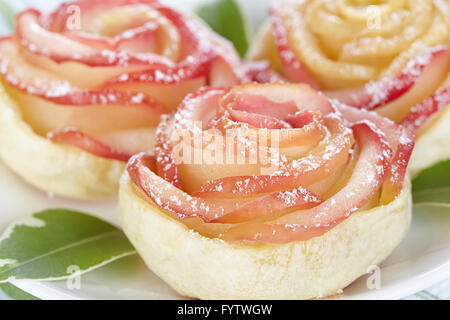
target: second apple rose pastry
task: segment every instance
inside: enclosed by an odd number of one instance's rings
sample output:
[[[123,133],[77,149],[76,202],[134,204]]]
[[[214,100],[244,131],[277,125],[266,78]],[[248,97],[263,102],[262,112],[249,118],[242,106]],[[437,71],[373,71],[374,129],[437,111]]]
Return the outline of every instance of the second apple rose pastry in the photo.
[[[216,86],[240,84],[244,78],[241,63],[230,43],[216,35],[195,18],[184,15],[153,0],[87,0],[63,4],[52,13],[45,14],[31,8],[18,14],[16,21],[16,34],[0,39],[0,155],[7,165],[29,182],[45,191],[75,198],[102,198],[115,196],[120,175],[126,162],[132,154],[153,149],[154,132],[161,115],[169,112],[176,107],[185,95],[205,85]]]
[[[269,85],[252,84],[231,88],[204,89],[185,98],[174,115],[164,117],[157,129],[155,155],[144,153],[132,157],[122,179],[119,198],[122,224],[127,235],[152,270],[183,295],[200,298],[279,299],[314,298],[335,294],[366,272],[368,267],[381,263],[402,240],[410,225],[411,205],[410,184],[406,171],[414,143],[412,133],[406,128],[376,114],[330,102],[325,96],[306,85],[273,83]]]
[[[271,8],[271,21],[264,26],[249,55],[252,60],[267,59],[289,82],[303,82],[323,91],[329,96],[354,107],[374,111],[408,127],[416,133],[417,141],[410,167],[413,175],[434,163],[450,158],[450,111],[450,3],[446,0],[388,0],[384,1],[310,0],[277,0]]]

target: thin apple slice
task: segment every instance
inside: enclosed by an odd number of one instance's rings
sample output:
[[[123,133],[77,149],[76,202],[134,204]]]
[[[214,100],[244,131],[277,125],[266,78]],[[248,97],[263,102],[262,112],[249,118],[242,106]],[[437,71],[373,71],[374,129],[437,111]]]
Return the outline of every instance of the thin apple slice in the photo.
[[[317,111],[325,115],[334,112],[332,106],[327,97],[313,89],[308,84],[290,84],[278,82],[270,84],[260,84],[250,83],[231,90],[229,94],[224,99],[223,105],[234,100],[239,101],[239,96],[244,95],[245,97],[252,96],[256,99],[255,103],[258,103],[258,108],[253,108],[254,109],[264,108],[264,112],[270,115],[277,115],[276,117],[283,119],[283,116],[287,116],[286,112],[292,114],[299,110],[305,109],[313,112]],[[277,108],[270,108],[269,102],[283,108],[280,113]],[[252,103],[248,103],[242,100],[242,105],[248,108],[252,108]],[[265,98],[263,100],[261,96]]]
[[[408,165],[414,146],[414,132],[405,127],[397,125],[392,121],[387,118],[382,117],[376,113],[350,107],[336,102],[335,106],[352,125],[363,119],[365,119],[375,124],[384,134],[393,152],[394,156],[391,162],[389,170],[389,174],[383,186],[383,190],[380,199],[380,203],[385,204],[389,203],[398,195],[402,188]]]
[[[68,127],[75,127],[89,134],[95,134],[130,129],[155,127],[159,123],[160,113],[155,113],[152,108],[145,105],[95,105],[77,106],[56,104],[35,96],[24,93],[7,85],[7,92],[13,97],[20,107],[24,121],[30,125],[36,133],[44,136],[49,132],[59,130]]]
[[[159,53],[159,56],[169,58],[165,63],[170,66],[170,61],[178,61],[180,41],[175,30],[169,34],[173,34],[175,39],[166,39],[163,41],[159,39],[160,34],[165,28],[154,22],[148,22],[142,27],[131,30],[124,31],[125,36],[126,35],[131,33],[134,37],[128,38],[122,36],[113,43],[114,51],[125,51],[136,54],[141,53]],[[173,41],[173,44],[168,42]]]
[[[109,89],[101,90],[88,90],[75,87],[68,81],[59,78],[49,72],[29,63],[24,59],[18,46],[13,38],[2,38],[0,42],[0,59],[2,66],[0,72],[8,86],[10,92],[21,106],[24,118],[33,128],[38,133],[44,135],[49,132],[69,127],[75,127],[84,132],[91,134],[96,132],[120,130],[150,126],[154,126],[158,123],[160,115],[169,112],[166,108],[154,99],[142,94]]]
[[[355,107],[370,110],[377,109],[377,112],[398,122],[408,113],[410,107],[421,101],[434,92],[447,74],[450,67],[450,48],[440,46],[430,49],[418,55],[410,61],[398,76],[384,78],[378,81],[371,82],[362,87],[326,92],[327,96],[333,99],[337,99],[346,104]]]
[[[79,29],[74,30],[66,25],[59,26],[60,32],[56,31],[73,40],[90,46],[99,50],[122,51],[133,54],[143,54],[152,53],[158,55],[163,60],[167,58],[168,65],[179,60],[181,40],[177,30],[170,20],[165,17],[157,10],[156,2],[149,5],[144,0],[139,3],[120,3],[116,6],[111,6],[111,3],[100,3],[99,7],[103,9],[92,9],[97,6],[90,4],[83,3],[81,8],[82,14]],[[74,17],[68,16],[65,21],[70,21]],[[47,24],[52,24],[54,21],[47,21]],[[53,20],[53,15],[47,20]],[[58,24],[62,17],[58,17]]]
[[[287,118],[288,122],[274,118],[242,111],[238,111],[230,110],[231,121],[224,125],[217,127],[210,125],[209,128],[216,128],[230,135],[239,135],[258,138],[260,136],[267,139],[268,147],[274,147],[287,148],[301,146],[315,145],[326,136],[326,130],[322,118],[318,115],[314,115],[315,119],[310,118],[311,114],[299,112],[294,115]]]
[[[161,67],[173,65],[173,61],[177,61],[178,55],[179,40],[177,30],[165,17],[158,13],[156,1],[125,1],[115,0],[106,2],[97,0],[91,1],[79,1],[63,4],[49,15],[42,15],[39,11],[31,9],[21,12],[18,16],[16,22],[16,30],[22,44],[30,50],[50,57],[56,61],[78,61],[92,66],[109,65],[128,65],[132,64],[143,65],[149,64]],[[82,13],[76,31],[68,25],[73,19],[73,9],[75,5]],[[51,49],[45,46],[50,40],[53,45]],[[67,53],[67,47],[74,49],[71,53]]]
[[[287,82],[287,80],[275,71],[267,60],[260,61],[248,62],[245,65],[246,78],[250,81],[262,84],[269,84],[275,82]]]
[[[189,95],[181,104],[178,108],[177,111],[171,120],[166,117],[162,118],[156,134],[156,145],[155,152],[157,159],[157,173],[165,180],[179,188],[181,185],[181,179],[179,171],[179,165],[175,156],[174,145],[180,146],[184,135],[189,131],[189,124],[197,120],[202,120],[202,116],[208,112],[208,108],[214,106],[220,96],[226,92],[222,89],[216,89],[208,88],[197,91],[197,93]],[[187,178],[189,182],[195,182],[199,175],[195,175],[191,178]]]
[[[112,131],[93,135],[93,138],[97,139],[105,144],[123,152],[132,155],[144,152],[151,154],[154,152],[155,139],[155,135],[156,127],[151,127],[149,128],[142,128]]]
[[[105,133],[94,136],[90,136],[75,128],[67,128],[55,132],[51,132],[46,136],[53,142],[68,144],[103,158],[112,159],[126,162],[130,159],[132,155],[142,152],[152,153],[154,142],[153,140],[155,128],[151,128],[127,130]]]
[[[308,84],[315,89],[319,89],[320,87],[318,83],[311,74],[297,57],[294,51],[290,47],[286,27],[285,27],[281,12],[281,4],[276,4],[271,8],[270,13],[271,13],[273,26],[272,27],[274,38],[278,51],[281,63],[284,71],[289,80],[298,83],[304,83]]]
[[[288,148],[302,146],[312,146],[317,144],[325,135],[325,129],[322,118],[319,112],[314,112],[309,110],[301,109],[292,101],[285,103],[281,103],[273,102],[262,96],[249,94],[241,94],[234,98],[227,97],[223,99],[221,103],[226,105],[225,108],[229,113],[230,117],[226,119],[226,114],[216,118],[209,124],[209,128],[216,128],[226,134],[233,134],[232,129],[235,129],[237,135],[259,137],[262,132],[267,139],[269,147],[284,148]],[[277,131],[281,128],[286,130]],[[232,102],[227,102],[232,99]]]
[[[283,102],[272,101],[264,95],[260,95],[248,93],[234,95],[232,91],[228,96],[222,100],[222,104],[228,109],[245,112],[278,119],[283,120],[287,119],[291,115],[293,115],[300,110],[294,100]]]
[[[206,34],[209,38],[213,46],[215,54],[215,57],[211,65],[210,72],[208,76],[208,83],[210,86],[217,87],[236,85],[247,82],[245,70],[240,58],[231,43],[227,40],[208,30],[206,30]]]
[[[401,123],[412,131],[416,132],[420,128],[435,114],[441,110],[445,107],[450,104],[450,86],[441,89],[434,94],[412,108],[410,113],[407,116]]]
[[[193,122],[197,121],[201,121],[203,128],[206,128],[210,119],[214,117],[218,108],[221,98],[229,92],[231,89],[226,87],[222,88],[210,88],[206,87],[201,89],[194,93],[187,96],[182,102],[177,109],[175,119],[177,129],[189,129]]]
[[[162,178],[176,187],[179,188],[181,187],[179,174],[178,171],[178,166],[174,157],[173,151],[173,147],[170,134],[172,129],[174,129],[173,122],[166,117],[162,117],[161,121],[159,125],[156,133],[155,152],[157,162],[156,163],[156,171]]]
[[[160,207],[170,212],[183,219],[188,218],[198,217],[207,222],[217,219],[224,215],[237,209],[245,203],[233,200],[215,200],[203,199],[191,196],[160,177],[151,170],[146,164],[148,162],[147,158],[152,157],[147,154],[142,153],[132,157],[128,164],[127,170],[133,182],[137,185]]]
[[[414,138],[414,133],[405,127],[399,126],[399,141],[389,167],[389,173],[383,186],[383,187],[379,202],[382,205],[386,205],[393,201],[400,193],[402,189],[405,177],[407,173],[407,167],[412,154],[415,143]]]
[[[230,109],[231,119],[236,122],[245,123],[249,125],[257,128],[274,129],[287,129],[292,128],[288,123],[282,120],[272,117],[260,114],[250,113],[249,112]]]
[[[99,88],[99,87],[110,79],[125,72],[129,72],[143,70],[144,67],[140,66],[131,67],[111,66],[90,66],[74,61],[70,61],[58,63],[43,55],[39,55],[25,50],[20,50],[21,58],[28,64],[46,71],[56,77],[62,79],[70,79],[70,82],[76,87],[90,90]]]
[[[151,64],[160,66],[161,68],[166,67],[168,60],[161,58],[158,54],[148,53],[144,55],[137,55],[124,52],[116,52],[112,50],[100,50],[97,48],[75,40],[60,34],[46,30],[40,23],[42,15],[39,11],[32,9],[28,9],[18,14],[16,21],[16,31],[22,45],[26,47],[29,51],[47,56],[57,62],[72,61],[77,61],[92,66],[103,66],[120,65],[124,66],[131,65],[140,65]],[[46,45],[50,43],[52,44],[51,49]]]
[[[374,126],[366,121],[352,126],[360,153],[354,172],[347,185],[331,198],[309,210],[303,210],[285,215],[269,223],[255,223],[255,222],[239,224],[229,229],[222,238],[228,241],[247,241],[263,243],[286,243],[294,241],[303,241],[323,234],[361,208],[365,203],[371,199],[383,182],[387,174],[392,153],[387,142]]]
[[[160,29],[158,24],[153,22],[149,22],[141,27],[130,30],[125,30],[123,35],[121,34],[112,38],[105,38],[96,34],[90,34],[72,30],[66,31],[61,35],[69,39],[88,46],[98,51],[124,51],[136,54],[141,53],[151,53],[158,54],[160,49],[159,30]],[[173,61],[176,61],[176,56],[172,59],[170,58],[164,59],[164,56],[156,57],[169,66],[173,64]]]
[[[188,94],[194,92],[207,84],[205,77],[201,77],[190,80],[183,81],[179,83],[175,82],[167,84],[161,83],[155,83],[142,81],[116,82],[107,82],[101,86],[103,88],[144,94],[151,97],[158,97],[158,99],[164,106],[170,110],[174,110]]]
[[[319,205],[323,200],[317,195],[301,187],[299,187],[292,190],[275,192],[244,204],[240,208],[221,217],[211,222],[218,223],[241,223],[257,219],[269,219],[274,215],[279,214],[288,210],[295,210],[308,209]]]
[[[155,99],[142,95],[137,95],[133,93],[108,89],[90,90],[79,88],[71,84],[68,80],[60,78],[50,72],[28,62],[22,54],[21,50],[17,43],[16,39],[12,37],[0,38],[0,59],[2,67],[0,71],[6,82],[18,89],[58,104],[69,105],[124,104],[132,105],[145,104],[151,106],[158,112],[167,112],[162,105],[157,104]]]
[[[121,7],[136,6],[151,6],[159,4],[157,0],[110,0],[106,1],[102,0],[91,0],[87,1],[83,0],[67,2],[61,4],[49,15],[45,17],[43,24],[49,31],[54,32],[61,33],[71,28],[67,24],[74,12],[73,6],[77,6],[82,14],[80,17],[81,21],[80,26],[81,31],[85,32],[92,33],[100,28],[105,27],[105,24],[108,25],[109,19],[105,19],[104,24],[99,26],[95,18],[103,13],[111,10],[122,9]],[[119,21],[118,24],[125,24],[128,29],[133,22],[125,18],[125,22]],[[142,17],[135,18],[134,24],[142,24]]]
[[[48,138],[54,142],[68,144],[103,158],[119,160],[120,161],[127,162],[132,155],[119,150],[107,145],[96,139],[76,129],[70,128],[59,131],[48,133]]]
[[[347,161],[350,150],[353,144],[353,136],[351,130],[344,125],[338,117],[334,116],[323,119],[330,133],[324,140],[306,156],[300,159],[293,161],[270,175],[250,176],[237,176],[227,177],[210,182],[194,193],[197,196],[209,196],[215,194],[225,195],[228,194],[251,194],[272,192],[294,188],[299,185],[306,187],[322,179],[336,171]]]
[[[243,219],[248,219],[256,215],[259,217],[266,217],[288,209],[308,208],[319,204],[322,200],[317,196],[307,190],[298,187],[290,192],[279,192],[257,200],[213,199],[204,199],[191,196],[167,181],[155,174],[150,168],[145,165],[149,156],[148,154],[140,154],[133,157],[130,161],[127,169],[132,180],[159,206],[175,214],[182,219],[198,217],[204,221],[213,223],[222,219],[226,220]],[[261,210],[256,212],[252,211],[251,208],[259,207]],[[285,201],[288,194],[290,201]],[[271,203],[268,207],[268,201]]]

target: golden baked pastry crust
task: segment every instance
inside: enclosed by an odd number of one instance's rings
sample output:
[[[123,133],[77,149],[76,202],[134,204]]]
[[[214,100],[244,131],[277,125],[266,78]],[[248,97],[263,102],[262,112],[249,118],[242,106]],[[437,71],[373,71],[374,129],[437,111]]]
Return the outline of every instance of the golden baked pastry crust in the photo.
[[[121,180],[119,199],[122,224],[125,232],[151,270],[182,295],[204,299],[307,299],[333,295],[367,272],[368,267],[381,263],[403,239],[409,227],[411,218],[411,195],[409,178],[406,179],[402,192],[394,201],[387,205],[356,213],[324,235],[306,241],[277,245],[249,245],[226,242],[222,240],[207,238],[191,230],[182,222],[170,216],[151,203],[142,191],[131,181],[126,171]]]

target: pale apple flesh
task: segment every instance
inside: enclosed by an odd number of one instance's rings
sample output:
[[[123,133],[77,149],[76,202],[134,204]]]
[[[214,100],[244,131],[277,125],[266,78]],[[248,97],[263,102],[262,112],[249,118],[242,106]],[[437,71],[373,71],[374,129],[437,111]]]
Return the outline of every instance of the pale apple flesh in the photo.
[[[286,27],[281,16],[280,7],[274,5],[271,9],[272,23],[272,27],[274,38],[283,70],[289,80],[293,82],[301,83],[305,83],[316,89],[321,88],[313,76],[296,56],[295,52],[290,47]]]

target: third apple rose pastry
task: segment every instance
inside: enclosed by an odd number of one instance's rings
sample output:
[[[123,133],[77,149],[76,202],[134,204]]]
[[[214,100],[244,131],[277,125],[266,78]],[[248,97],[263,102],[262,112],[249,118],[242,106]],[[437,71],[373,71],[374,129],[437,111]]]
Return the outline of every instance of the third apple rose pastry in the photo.
[[[303,84],[274,83],[269,85],[252,84],[231,88],[204,89],[187,97],[172,116],[166,116],[157,128],[155,155],[143,153],[132,157],[122,178],[119,198],[122,222],[125,232],[151,269],[180,293],[190,297],[207,298],[255,299],[312,298],[335,294],[366,272],[368,267],[381,263],[402,240],[409,227],[411,211],[410,183],[406,171],[414,143],[412,133],[406,128],[376,114],[331,102],[323,95]]]
[[[0,155],[7,165],[32,184],[52,193],[78,198],[101,198],[115,196],[120,176],[127,160],[132,154],[153,149],[154,132],[161,115],[169,112],[176,107],[186,94],[206,85],[215,86],[240,84],[244,77],[239,58],[230,43],[216,35],[196,18],[186,16],[153,0],[87,0],[63,4],[50,14],[44,14],[31,8],[18,14],[16,21],[16,34],[0,39]]]
[[[450,5],[447,0],[389,0],[384,1],[310,0],[277,0],[271,8],[271,19],[262,30],[249,55],[251,60],[268,59],[289,82],[303,82],[323,91],[331,98],[336,98],[349,105],[376,112],[408,127],[416,133],[417,141],[410,167],[413,175],[434,163],[450,158],[450,105]]]

